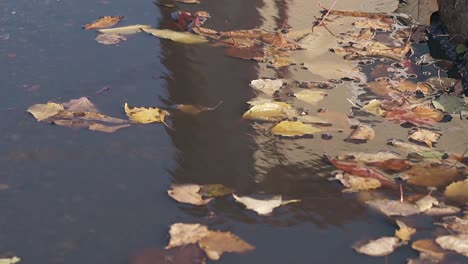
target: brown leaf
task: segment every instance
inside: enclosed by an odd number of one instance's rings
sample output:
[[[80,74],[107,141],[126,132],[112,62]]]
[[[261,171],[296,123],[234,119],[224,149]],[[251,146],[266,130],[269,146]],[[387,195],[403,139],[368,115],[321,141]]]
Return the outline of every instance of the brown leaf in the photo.
[[[220,101],[218,104],[213,107],[209,107],[197,105],[184,104],[180,104],[176,105],[176,108],[182,112],[192,115],[197,115],[203,112],[215,110],[218,106],[222,104],[223,101]]]
[[[198,0],[177,0],[175,1],[187,4],[200,4],[200,1]]]
[[[96,36],[95,40],[99,43],[105,45],[114,45],[126,40],[126,37],[123,36],[118,34],[100,34]]]
[[[400,172],[408,169],[411,168],[411,164],[407,161],[402,159],[394,158],[382,161],[373,162],[366,164],[368,165],[379,168],[380,169],[387,170],[395,172]]]
[[[440,186],[444,186],[453,181],[459,174],[456,168],[449,165],[439,164],[415,164],[400,177],[404,179],[409,183],[419,186],[427,186],[425,187],[433,186],[437,187]]]
[[[422,213],[418,206],[408,203],[395,200],[383,199],[379,199],[377,200],[366,201],[366,204],[375,209],[388,216],[405,216],[417,214]]]
[[[423,240],[418,240],[412,243],[411,247],[415,250],[428,254],[433,257],[437,259],[443,259],[445,255],[445,251],[433,240],[429,239],[425,239]]]
[[[124,17],[122,16],[104,16],[90,23],[83,26],[83,28],[87,30],[91,29],[95,29],[104,28],[110,27],[116,24],[121,21]]]
[[[364,143],[370,140],[374,139],[375,135],[373,128],[368,125],[358,125],[350,135],[345,140],[345,141],[358,144],[360,143]]]
[[[348,174],[343,174],[339,173],[335,175],[335,178],[339,180],[347,189],[344,189],[343,192],[357,192],[363,190],[369,190],[376,189],[382,186],[379,180],[372,178],[367,178],[350,175]]]
[[[197,243],[210,232],[207,227],[199,224],[194,224],[176,223],[171,226],[169,231],[170,237],[171,235],[170,241],[166,249],[168,249],[180,246]]]
[[[62,104],[64,106],[65,110],[76,112],[99,112],[99,111],[93,103],[86,97],[82,97],[77,99],[72,99]]]
[[[395,249],[401,245],[401,244],[400,240],[396,237],[383,237],[378,239],[365,242],[358,243],[352,247],[360,253],[365,254],[371,256],[385,256],[391,254]]]
[[[448,218],[444,224],[443,222],[443,226],[452,231],[461,234],[468,234],[468,215],[464,215],[466,216],[464,218],[454,217]]]
[[[236,58],[247,60],[263,61],[266,60],[265,55],[266,57],[265,51],[264,53],[263,48],[256,46],[253,46],[249,47],[230,47],[226,49],[225,53],[226,55],[231,57]]]
[[[183,184],[181,185],[172,185],[170,189],[168,191],[168,195],[170,196],[177,201],[183,203],[187,203],[195,205],[205,205],[209,203],[212,199],[203,199],[202,195],[198,193],[200,190],[200,186],[195,184]]]
[[[438,140],[442,135],[441,133],[425,129],[422,129],[418,128],[410,132],[409,139],[415,141],[420,142],[425,144],[429,147],[433,147],[433,146]]]
[[[447,197],[456,201],[463,202],[468,202],[468,179],[464,179],[466,180],[451,183],[450,185],[446,187],[444,194]]]
[[[436,238],[436,241],[442,248],[454,251],[465,256],[466,257],[468,257],[468,234],[458,234],[460,235],[455,235],[441,236]]]
[[[205,264],[205,256],[204,252],[200,249],[198,245],[189,244],[184,246],[166,250],[158,248],[151,248],[143,249],[135,251],[131,254],[130,260],[130,264]]]
[[[210,232],[206,237],[202,238],[199,242],[200,247],[204,250],[208,257],[213,260],[218,260],[224,252],[241,253],[253,250],[255,249],[255,247],[229,232],[210,231]]]

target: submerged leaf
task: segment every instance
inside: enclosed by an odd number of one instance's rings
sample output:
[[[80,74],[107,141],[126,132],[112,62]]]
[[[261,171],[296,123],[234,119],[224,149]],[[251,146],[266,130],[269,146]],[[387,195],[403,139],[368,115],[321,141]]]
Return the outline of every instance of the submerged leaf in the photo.
[[[139,250],[132,252],[130,259],[130,264],[206,264],[206,258],[204,253],[198,245],[191,244],[184,246],[166,250],[159,248],[148,248]]]
[[[415,250],[425,253],[436,259],[443,259],[445,255],[445,253],[443,249],[433,240],[429,239],[425,239],[423,240],[418,240],[412,243],[411,247]]]
[[[360,143],[364,143],[370,140],[374,139],[375,135],[373,128],[368,125],[360,125],[355,128],[355,129],[345,140],[345,141],[354,143],[358,144]]]
[[[105,45],[114,45],[126,40],[126,37],[122,36],[118,34],[100,34],[96,36],[95,40],[99,43]]]
[[[434,186],[444,186],[453,181],[458,175],[458,170],[454,167],[448,165],[442,164],[432,163],[426,164],[416,164],[412,166],[409,170],[405,171],[401,177],[409,183],[419,186],[427,186],[425,187]]]
[[[436,239],[437,244],[439,244],[442,248],[454,251],[465,256],[466,257],[468,257],[468,234],[458,234],[460,235],[455,235],[441,236],[437,238]]]
[[[104,16],[90,23],[83,26],[83,28],[88,30],[90,29],[94,29],[105,28],[110,27],[116,24],[121,21],[124,17],[122,16]]]
[[[255,249],[255,247],[229,232],[210,231],[210,233],[199,241],[199,246],[204,250],[208,257],[212,260],[218,260],[224,252],[239,253],[250,251]]]
[[[295,200],[283,201],[281,195],[275,196],[270,199],[262,200],[249,197],[248,196],[240,197],[234,194],[233,195],[233,196],[237,202],[244,204],[246,208],[252,210],[256,212],[260,215],[267,215],[271,213],[276,208],[282,205],[283,205],[294,202],[300,202],[300,200]]]
[[[303,122],[295,121],[283,121],[275,125],[271,130],[271,132],[276,135],[287,137],[298,137],[306,135],[311,135],[315,133],[321,132],[322,130],[311,125],[302,123]]]
[[[395,236],[399,238],[403,241],[408,241],[410,240],[412,235],[416,233],[416,229],[412,228],[408,226],[403,222],[398,220],[396,220],[398,227],[399,225],[399,230],[395,231]]]
[[[150,29],[151,27],[150,25],[146,25],[136,24],[137,25],[132,25],[128,26],[120,27],[106,29],[102,29],[98,30],[99,33],[108,34],[130,35],[137,33],[142,32],[143,29]]]
[[[363,190],[370,190],[380,188],[382,185],[379,180],[372,178],[367,178],[355,176],[347,174],[343,174],[339,173],[334,177],[337,179],[348,189],[344,189],[343,192],[357,192]]]
[[[252,106],[242,117],[244,119],[263,121],[280,121],[287,118],[291,115],[294,115],[295,111],[292,106],[286,103],[280,102],[267,102],[256,105]]]
[[[302,90],[298,92],[294,93],[295,97],[302,101],[303,101],[309,104],[315,104],[324,99],[324,98],[327,94],[321,91],[307,90],[309,89],[305,90]]]
[[[177,42],[188,44],[196,44],[207,43],[208,41],[206,38],[200,35],[195,34],[188,32],[182,32],[165,29],[142,28],[142,31],[157,37],[171,40]]]
[[[44,120],[55,115],[64,109],[63,105],[51,102],[50,102],[46,104],[36,104],[30,107],[29,107],[27,111],[33,115],[36,119],[39,122]]]
[[[451,183],[450,185],[446,187],[444,194],[447,197],[454,200],[461,202],[468,202],[468,179],[464,179],[466,180]]]
[[[375,209],[388,216],[406,216],[421,213],[421,211],[418,206],[408,203],[395,200],[383,199],[373,200],[366,202],[366,204]]]
[[[160,109],[156,107],[153,108],[137,107],[130,108],[127,103],[125,103],[124,108],[124,110],[127,115],[132,122],[137,123],[146,124],[156,122],[165,122],[165,118],[168,113],[164,110]]]
[[[396,237],[383,237],[378,239],[369,241],[363,245],[356,245],[352,247],[357,251],[357,252],[371,256],[385,256],[391,254],[397,247],[401,245],[401,244],[400,240]]]
[[[196,205],[205,205],[209,203],[212,199],[203,199],[202,195],[199,193],[200,189],[200,186],[195,184],[183,184],[181,185],[172,185],[170,189],[168,191],[168,195],[170,196],[177,201],[182,203],[186,203]]]

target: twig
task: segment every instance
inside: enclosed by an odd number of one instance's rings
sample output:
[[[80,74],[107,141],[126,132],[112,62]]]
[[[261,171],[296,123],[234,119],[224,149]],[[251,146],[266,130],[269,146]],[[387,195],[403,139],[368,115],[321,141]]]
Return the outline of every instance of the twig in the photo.
[[[403,202],[404,199],[403,188],[402,184],[400,182],[400,187],[399,185],[400,189],[400,202]]]
[[[452,168],[456,166],[462,159],[463,161],[464,156],[468,151],[468,147],[462,154],[462,156],[458,159],[457,160],[452,166],[449,167]]]
[[[229,23],[227,19],[226,18],[225,22],[228,28],[230,36],[233,42],[235,48],[236,46],[237,48],[237,44],[232,35],[232,30]]]
[[[106,86],[104,87],[97,92],[96,91],[96,95],[99,95],[110,90],[110,87],[108,86]]]
[[[280,30],[284,29],[284,28],[286,24],[288,19],[287,18],[285,19],[284,20],[281,26]]]
[[[319,22],[318,26],[321,26],[319,25],[323,24],[324,21],[330,13],[337,2],[337,0],[335,0],[331,6],[328,10],[327,12],[320,22]]]

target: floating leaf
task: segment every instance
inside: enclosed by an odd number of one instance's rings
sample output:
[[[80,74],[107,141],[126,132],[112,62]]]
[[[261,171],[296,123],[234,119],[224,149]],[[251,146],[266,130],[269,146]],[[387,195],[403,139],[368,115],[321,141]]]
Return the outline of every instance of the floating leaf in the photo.
[[[212,260],[218,260],[224,252],[241,253],[253,250],[255,247],[229,232],[210,231],[210,233],[199,241],[199,246],[204,250],[208,257]]]
[[[198,0],[175,0],[178,2],[189,4],[200,4],[200,1]]]
[[[397,247],[401,245],[401,244],[400,240],[396,237],[383,237],[378,239],[369,241],[362,245],[359,245],[363,243],[359,243],[353,247],[357,252],[371,256],[385,256],[391,254]]]
[[[21,259],[19,257],[15,256],[14,257],[8,258],[0,258],[0,264],[14,264],[20,262]]]
[[[196,44],[207,43],[208,41],[205,37],[193,33],[187,32],[183,32],[175,31],[167,29],[158,29],[146,28],[142,28],[142,31],[157,37],[171,40],[177,42],[188,44]]]
[[[124,108],[124,110],[127,115],[132,122],[137,123],[146,124],[156,122],[165,122],[165,118],[168,113],[164,110],[160,109],[156,107],[152,108],[138,107],[130,108],[127,103],[125,103]]]
[[[233,234],[229,232],[211,231],[205,226],[198,224],[194,224],[176,223],[171,226],[169,233],[171,237],[169,244],[166,248],[167,249],[185,245],[198,243],[199,245],[205,252],[210,259],[217,260],[225,252],[235,252],[240,253],[252,250],[254,249],[254,247]]]
[[[423,213],[430,216],[436,216],[451,215],[459,213],[461,210],[461,209],[457,207],[444,205],[442,206],[441,207],[440,203],[438,207],[433,207]]]
[[[266,60],[266,55],[262,47],[256,46],[252,46],[250,47],[230,47],[226,49],[225,53],[226,55],[231,57],[245,60],[249,60],[262,61]]]
[[[435,144],[441,136],[442,134],[438,132],[432,131],[430,130],[417,128],[411,132],[410,131],[409,139],[412,140],[423,143],[432,148],[434,143]]]
[[[284,80],[282,79],[259,79],[255,80],[251,80],[250,86],[256,90],[260,91],[267,95],[271,96],[278,90],[283,86]]]
[[[347,189],[344,189],[343,192],[357,192],[363,190],[370,190],[379,188],[382,186],[379,180],[372,178],[367,178],[355,176],[347,174],[343,174],[339,173],[335,175],[335,178],[339,180]]]
[[[432,163],[426,164],[417,164],[413,165],[410,169],[404,172],[401,177],[409,183],[419,186],[427,186],[425,187],[434,186],[444,186],[453,181],[459,174],[457,168],[450,166],[451,165]]]
[[[408,226],[403,222],[398,220],[396,220],[397,225],[399,226],[399,230],[395,231],[395,236],[402,240],[403,241],[408,241],[410,240],[412,235],[416,233],[416,229],[412,228]]]
[[[206,258],[204,253],[198,245],[191,244],[184,246],[166,250],[159,248],[148,248],[139,250],[132,252],[130,259],[130,264],[177,264],[206,264]]]
[[[204,185],[200,186],[200,190],[199,193],[204,196],[209,197],[220,197],[232,194],[233,192],[234,194],[234,190],[225,186],[221,184],[206,184],[208,185]]]
[[[64,109],[63,105],[51,102],[50,102],[46,104],[36,104],[30,107],[29,107],[27,111],[33,115],[36,119],[39,122],[44,120],[55,115]]]
[[[423,240],[418,240],[412,243],[411,247],[415,250],[425,253],[436,259],[442,259],[445,257],[445,253],[443,249],[433,240],[429,239],[425,239]]]
[[[83,28],[88,30],[91,29],[97,29],[110,27],[116,24],[121,21],[124,17],[122,16],[104,16],[90,23],[83,26]]]
[[[267,215],[271,213],[276,208],[282,205],[295,202],[300,202],[300,200],[293,200],[283,201],[281,195],[275,196],[270,199],[262,200],[249,197],[248,196],[240,197],[234,194],[233,195],[233,196],[237,202],[244,204],[246,208],[252,210],[256,212],[260,215]]]
[[[442,248],[454,251],[465,256],[466,257],[468,257],[468,234],[458,234],[460,235],[455,235],[441,236],[436,238],[436,241]]]
[[[72,99],[67,102],[62,104],[65,109],[69,111],[78,112],[99,112],[99,111],[95,105],[86,97],[82,97],[77,99]]]
[[[337,156],[337,160],[350,160],[360,162],[369,163],[371,164],[379,162],[384,162],[388,160],[395,159],[399,159],[400,157],[399,155],[393,152],[387,151],[381,151],[377,153],[354,152]]]
[[[114,45],[126,40],[126,37],[116,34],[100,34],[96,36],[95,40],[99,43],[105,45]]]
[[[283,121],[275,125],[271,130],[271,132],[276,135],[287,137],[298,137],[306,135],[311,135],[315,133],[321,132],[322,130],[311,125],[302,123],[303,122],[295,121]]]
[[[203,112],[215,110],[218,106],[222,104],[223,101],[220,101],[218,104],[213,107],[207,107],[198,105],[180,104],[176,105],[176,108],[182,112],[192,115],[197,115]]]
[[[383,161],[379,161],[366,164],[368,165],[379,168],[379,169],[386,170],[394,172],[398,172],[406,170],[410,168],[411,168],[411,164],[409,163],[405,160],[396,158],[397,159],[393,158],[392,159],[388,159]]]
[[[429,195],[427,195],[415,202],[415,203],[419,208],[422,212],[424,212],[432,208],[434,205],[438,205],[439,203],[439,201],[435,198]]]
[[[132,25],[128,26],[120,27],[106,29],[102,29],[98,30],[99,33],[108,34],[130,35],[137,33],[142,32],[143,29],[150,29],[151,27],[151,25],[147,25],[135,24],[137,25]]]
[[[381,108],[382,102],[381,100],[373,99],[361,108],[361,110],[363,110],[371,114],[378,116],[385,116],[386,112],[386,111]]]
[[[406,216],[421,213],[421,211],[418,206],[405,202],[401,202],[396,200],[382,199],[378,199],[376,200],[372,200],[365,203],[375,209],[388,216]]]
[[[464,98],[456,96],[446,95],[448,94],[442,94],[436,99],[432,100],[432,103],[435,108],[444,112],[451,114],[458,114],[464,111],[468,110],[468,106],[465,102]]]
[[[320,126],[332,126],[332,123],[328,121],[315,116],[307,115],[301,115],[297,117],[297,120],[304,123],[309,123],[314,124]]]
[[[454,217],[449,217],[445,223],[443,223],[443,226],[456,233],[461,234],[468,234],[468,217],[466,214],[464,218]]]
[[[315,104],[319,102],[324,99],[324,98],[327,94],[321,91],[307,90],[301,90],[301,91],[294,93],[295,97],[302,101],[303,101],[309,104]]]
[[[248,110],[242,117],[244,119],[256,120],[261,121],[279,121],[289,117],[290,115],[294,115],[295,111],[292,106],[286,103],[280,102],[268,102],[255,105]]]
[[[61,126],[75,128],[86,128],[93,131],[96,131],[108,133],[112,133],[122,128],[125,128],[130,126],[130,124],[116,125],[105,125],[97,123],[95,121],[76,119],[54,119],[56,120],[51,120],[51,123]]]
[[[446,189],[444,193],[444,195],[451,199],[462,202],[468,202],[468,179],[464,179],[466,180],[451,183],[450,185],[446,187]]]
[[[345,141],[354,143],[358,144],[360,143],[364,143],[375,138],[375,132],[372,127],[371,127],[367,125],[358,125],[350,135],[345,140]]]
[[[212,199],[203,199],[202,195],[199,193],[200,189],[200,186],[195,184],[184,184],[182,185],[172,185],[170,189],[168,191],[168,195],[170,196],[177,201],[182,203],[186,203],[196,205],[205,205],[209,203]]]

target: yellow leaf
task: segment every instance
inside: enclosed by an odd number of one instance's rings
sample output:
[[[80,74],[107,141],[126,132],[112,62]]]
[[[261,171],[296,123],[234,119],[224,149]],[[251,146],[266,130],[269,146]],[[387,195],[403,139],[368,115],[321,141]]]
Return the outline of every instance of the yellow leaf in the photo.
[[[156,107],[152,108],[138,107],[130,108],[127,103],[125,103],[124,108],[125,112],[129,118],[132,122],[137,123],[145,124],[157,122],[165,122],[165,117],[168,113],[164,110],[160,109]]]
[[[94,29],[105,28],[110,27],[116,24],[123,19],[123,16],[106,16],[99,18],[99,19],[92,22],[83,26],[83,28],[88,30],[90,29]]]
[[[64,109],[63,105],[51,102],[50,102],[46,104],[36,104],[30,107],[29,107],[27,111],[33,115],[37,120],[38,121],[42,121],[46,119],[55,115]]]
[[[208,42],[208,40],[204,37],[203,36],[188,32],[180,32],[167,29],[155,29],[149,28],[151,29],[142,28],[142,31],[157,37],[171,40],[177,42],[188,44],[199,44]]]
[[[457,201],[463,202],[467,202],[468,200],[468,179],[463,180],[465,181],[461,181],[455,182],[446,187],[446,189],[444,193],[447,197]]]
[[[321,91],[306,90],[302,90],[302,91],[295,93],[294,94],[296,98],[309,104],[315,104],[322,100],[323,100],[326,95],[327,94]]]
[[[400,228],[399,230],[395,231],[395,236],[399,238],[404,241],[408,241],[410,240],[412,235],[416,233],[416,229],[410,227],[405,224],[404,222],[400,221],[397,220],[397,223]]]
[[[244,119],[264,121],[279,121],[289,117],[295,115],[295,111],[292,106],[286,103],[282,102],[267,102],[265,103],[257,104],[250,108],[242,117]]]
[[[100,33],[107,34],[111,34],[128,35],[137,33],[142,32],[143,29],[148,29],[152,27],[150,25],[146,25],[136,24],[137,25],[132,25],[128,26],[111,28],[107,29],[101,29],[97,31]]]
[[[320,132],[322,130],[311,125],[296,121],[282,121],[271,129],[272,134],[288,137],[293,137],[300,136],[309,135]]]

